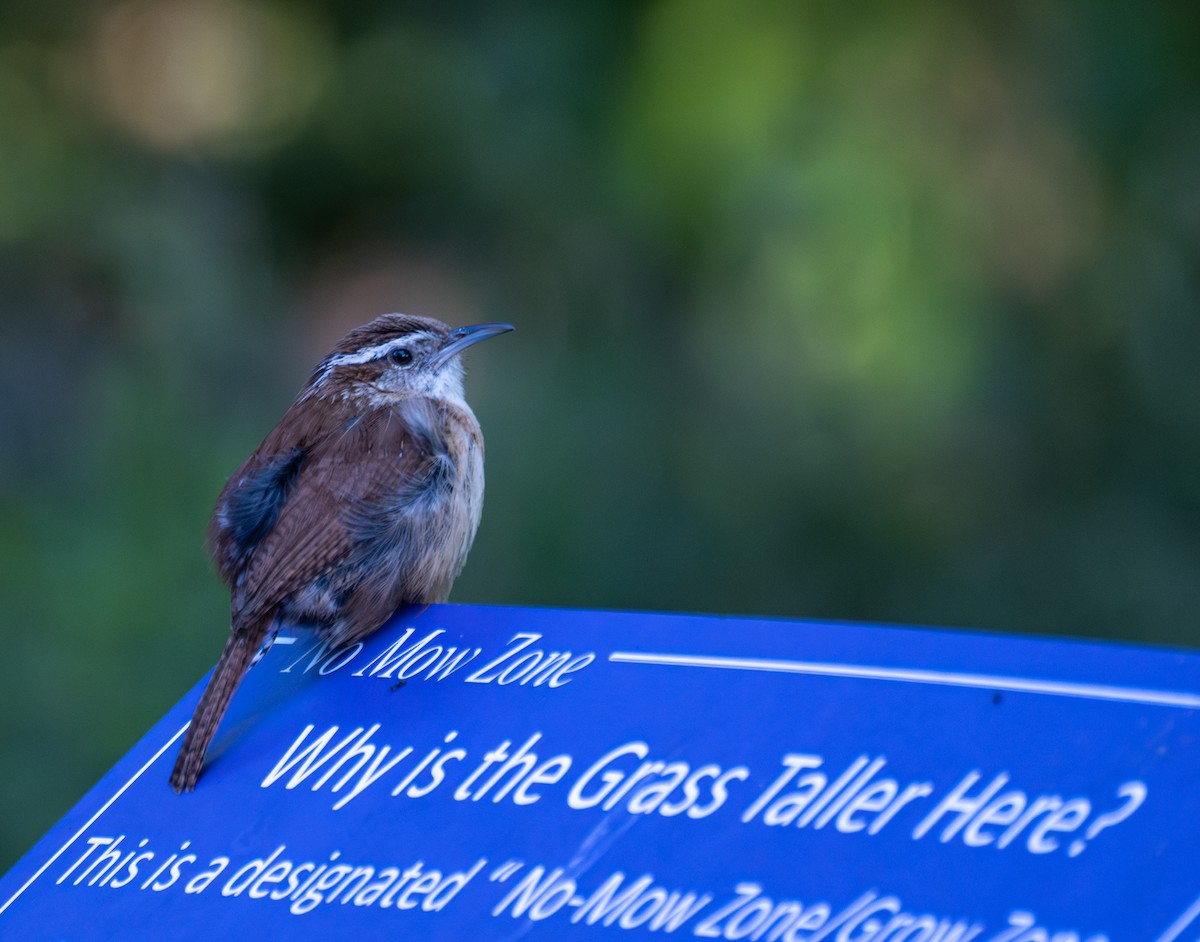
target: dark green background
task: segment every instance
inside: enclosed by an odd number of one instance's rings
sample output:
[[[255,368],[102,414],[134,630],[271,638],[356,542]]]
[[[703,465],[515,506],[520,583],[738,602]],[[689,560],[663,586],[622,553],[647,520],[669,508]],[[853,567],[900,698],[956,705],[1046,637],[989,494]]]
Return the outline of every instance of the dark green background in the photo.
[[[718,0],[525,4],[156,0],[96,3],[0,3],[0,568],[3,633],[0,714],[0,867],[13,861],[213,662],[226,634],[227,600],[202,551],[205,519],[224,480],[277,419],[317,359],[344,330],[388,310],[434,314],[454,324],[509,319],[520,331],[471,351],[468,391],[488,438],[488,503],[475,551],[455,593],[461,601],[864,619],[1195,645],[1200,588],[1200,49],[1195,5],[1040,2],[876,5]]]

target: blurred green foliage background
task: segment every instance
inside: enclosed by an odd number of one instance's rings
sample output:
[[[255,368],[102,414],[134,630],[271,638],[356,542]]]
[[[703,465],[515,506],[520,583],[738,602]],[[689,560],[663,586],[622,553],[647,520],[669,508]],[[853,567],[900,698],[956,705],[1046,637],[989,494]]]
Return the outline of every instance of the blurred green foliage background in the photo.
[[[202,550],[205,519],[224,480],[276,421],[316,361],[343,331],[388,310],[433,314],[453,324],[510,319],[520,332],[472,352],[468,391],[488,437],[488,506],[473,556],[455,592],[458,601],[768,614],[960,626],[1192,645],[1200,634],[1200,76],[1195,5],[1041,2],[871,5],[763,0],[671,0],[522,4],[164,0],[72,2],[0,2],[0,569],[4,647],[0,677],[0,867],[9,865],[213,663],[227,630],[227,599]]]

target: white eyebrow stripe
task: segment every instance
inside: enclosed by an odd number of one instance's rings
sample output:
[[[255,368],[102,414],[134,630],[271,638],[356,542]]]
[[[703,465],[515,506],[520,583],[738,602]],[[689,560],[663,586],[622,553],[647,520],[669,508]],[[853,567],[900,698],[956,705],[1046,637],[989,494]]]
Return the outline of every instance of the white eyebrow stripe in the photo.
[[[385,355],[393,349],[409,345],[427,335],[422,333],[408,335],[350,353],[340,354],[330,358],[326,367],[330,368],[341,365],[353,365],[366,363]]]
[[[385,355],[394,348],[408,346],[425,339],[441,340],[436,333],[428,331],[417,331],[350,353],[345,353],[329,356],[319,366],[319,371],[310,382],[301,399],[307,399],[323,386],[335,367],[346,365],[356,365],[366,363]]]

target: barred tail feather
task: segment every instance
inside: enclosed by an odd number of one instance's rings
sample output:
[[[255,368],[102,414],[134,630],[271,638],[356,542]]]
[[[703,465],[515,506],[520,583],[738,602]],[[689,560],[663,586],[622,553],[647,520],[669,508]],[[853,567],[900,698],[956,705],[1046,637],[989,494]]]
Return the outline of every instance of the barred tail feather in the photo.
[[[269,618],[247,628],[238,628],[232,631],[189,724],[169,782],[176,793],[189,792],[194,789],[203,767],[205,756],[234,694],[261,649],[273,620]]]

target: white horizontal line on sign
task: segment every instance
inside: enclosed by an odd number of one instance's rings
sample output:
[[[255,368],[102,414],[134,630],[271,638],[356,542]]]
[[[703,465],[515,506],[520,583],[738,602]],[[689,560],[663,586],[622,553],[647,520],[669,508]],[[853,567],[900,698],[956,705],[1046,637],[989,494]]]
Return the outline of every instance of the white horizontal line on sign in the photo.
[[[1200,694],[1172,691],[995,675],[849,664],[779,660],[739,657],[615,651],[608,656],[611,662],[636,664],[786,673],[985,689],[995,691],[1007,691],[1195,709],[1200,708]]]

